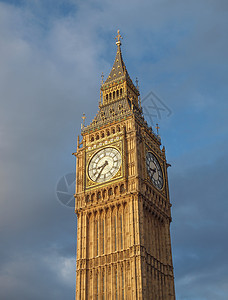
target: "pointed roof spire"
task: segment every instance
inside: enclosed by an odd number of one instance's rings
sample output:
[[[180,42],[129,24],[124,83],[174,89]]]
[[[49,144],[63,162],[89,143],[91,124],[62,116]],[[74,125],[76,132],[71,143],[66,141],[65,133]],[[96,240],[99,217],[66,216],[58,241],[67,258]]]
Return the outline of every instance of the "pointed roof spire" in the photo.
[[[108,77],[105,82],[105,84],[118,80],[126,76],[129,80],[130,78],[126,69],[126,67],[123,61],[121,50],[121,39],[123,39],[121,35],[119,30],[117,30],[117,36],[114,38],[116,39],[117,51],[114,63],[111,71]]]

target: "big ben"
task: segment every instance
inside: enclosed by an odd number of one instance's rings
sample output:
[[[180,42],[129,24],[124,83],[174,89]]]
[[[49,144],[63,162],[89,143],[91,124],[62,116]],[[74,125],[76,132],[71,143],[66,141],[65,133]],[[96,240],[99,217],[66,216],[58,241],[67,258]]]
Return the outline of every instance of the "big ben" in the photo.
[[[81,132],[82,138],[78,140],[77,151],[74,153],[76,157],[76,178],[75,211],[77,215],[77,258],[76,281],[76,300],[98,299],[133,300],[143,299],[162,300],[175,300],[175,294],[170,234],[171,208],[169,193],[167,171],[168,164],[166,159],[164,146],[161,150],[161,142],[159,137],[147,123],[143,116],[138,86],[133,83],[128,73],[122,57],[121,46],[121,37],[119,30],[116,38],[117,52],[113,66],[107,79],[101,83],[99,109],[97,114],[88,126],[82,126]]]

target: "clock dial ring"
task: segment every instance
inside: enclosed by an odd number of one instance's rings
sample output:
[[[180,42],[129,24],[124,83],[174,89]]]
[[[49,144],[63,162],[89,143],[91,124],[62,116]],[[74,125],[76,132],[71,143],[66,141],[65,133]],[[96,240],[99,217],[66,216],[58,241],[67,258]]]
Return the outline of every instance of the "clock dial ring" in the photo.
[[[164,184],[163,173],[159,162],[158,161],[158,160],[154,154],[152,152],[148,151],[146,155],[146,166],[149,177],[152,182],[154,186],[160,190],[162,189]]]
[[[113,147],[106,147],[96,152],[92,157],[88,165],[88,167],[87,172],[89,177],[93,182],[100,183],[106,182],[110,180],[116,175],[120,168],[122,161],[120,151]]]

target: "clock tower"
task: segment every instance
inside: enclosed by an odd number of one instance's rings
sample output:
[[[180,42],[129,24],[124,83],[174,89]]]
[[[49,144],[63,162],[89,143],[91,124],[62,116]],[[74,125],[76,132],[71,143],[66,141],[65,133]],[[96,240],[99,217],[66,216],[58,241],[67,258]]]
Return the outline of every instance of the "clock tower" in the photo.
[[[121,51],[121,37],[119,31],[116,39],[117,51],[114,63],[110,73],[105,82],[102,80],[98,113],[89,126],[82,125],[82,141],[78,140],[77,151],[75,155],[77,159],[76,168],[76,178],[75,211],[77,215],[77,259],[76,282],[76,300],[91,299],[135,300],[139,299],[158,300],[174,300],[175,296],[170,234],[170,226],[171,218],[167,170],[168,165],[166,160],[164,147],[160,149],[161,145],[160,138],[147,123],[143,117],[139,89],[133,83],[124,64]]]

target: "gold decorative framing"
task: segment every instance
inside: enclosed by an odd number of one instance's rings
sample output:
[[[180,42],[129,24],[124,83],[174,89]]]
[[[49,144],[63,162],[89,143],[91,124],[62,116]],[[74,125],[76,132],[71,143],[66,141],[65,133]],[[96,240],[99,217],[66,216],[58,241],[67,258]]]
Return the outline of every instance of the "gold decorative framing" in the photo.
[[[165,181],[164,165],[160,157],[153,151],[151,149],[147,144],[145,144],[146,148],[145,146],[145,173],[146,171],[145,177],[148,182],[154,186],[152,187],[155,187],[159,192],[163,192],[165,187],[165,183],[166,179]],[[149,175],[148,174],[146,163],[146,156],[147,152],[151,152],[156,158],[161,168],[163,177],[163,185],[161,189],[160,189],[154,185]]]
[[[124,169],[125,161],[123,153],[123,141],[122,139],[117,142],[116,141],[112,143],[108,143],[99,147],[96,147],[96,149],[93,149],[86,152],[86,159],[85,178],[85,189],[97,188],[99,186],[104,186],[109,185],[109,184],[122,178],[123,178],[124,174]],[[91,160],[96,153],[101,150],[105,148],[111,148],[109,147],[114,148],[120,152],[122,161],[119,169],[117,173],[109,180],[107,182],[97,183],[91,180],[88,174],[88,167]]]

